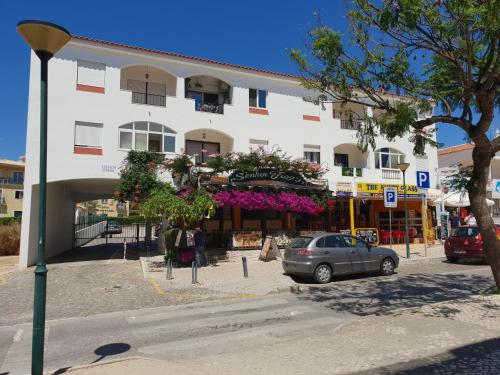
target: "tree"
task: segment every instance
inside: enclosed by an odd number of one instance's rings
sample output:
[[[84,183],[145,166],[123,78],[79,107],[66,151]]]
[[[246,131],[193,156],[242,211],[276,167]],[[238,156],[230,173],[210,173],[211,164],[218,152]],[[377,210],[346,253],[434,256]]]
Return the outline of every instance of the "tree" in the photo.
[[[132,150],[127,155],[123,162],[120,174],[120,180],[118,188],[115,192],[115,198],[123,202],[127,200],[139,204],[148,198],[151,192],[162,185],[158,178],[158,166],[163,159],[162,155],[149,151],[136,151]],[[145,240],[146,244],[150,244],[151,228],[151,222],[148,217],[146,221],[146,236]]]
[[[499,90],[500,86],[500,0],[353,0],[347,4],[351,38],[345,41],[339,32],[333,30],[318,20],[318,26],[309,31],[310,41],[308,48],[312,58],[297,50],[291,50],[291,59],[298,64],[305,86],[320,93],[319,99],[344,103],[359,103],[372,109],[373,116],[367,116],[358,132],[359,146],[363,149],[375,146],[375,137],[382,132],[389,141],[409,134],[416,154],[423,154],[426,145],[437,146],[434,136],[435,123],[461,128],[474,144],[472,173],[467,185],[472,209],[476,217],[497,287],[500,289],[500,241],[497,237],[494,224],[486,203],[486,192],[490,162],[496,152],[500,151],[500,136],[490,140],[487,135],[496,111],[500,106]],[[423,116],[434,102],[439,110],[439,114]],[[348,111],[350,120],[356,115]],[[389,94],[389,90],[401,95]]]

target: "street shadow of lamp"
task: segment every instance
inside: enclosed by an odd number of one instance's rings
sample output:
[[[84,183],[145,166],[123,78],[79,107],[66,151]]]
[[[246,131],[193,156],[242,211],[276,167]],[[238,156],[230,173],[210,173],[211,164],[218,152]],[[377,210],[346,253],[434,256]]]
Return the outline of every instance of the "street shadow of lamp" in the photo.
[[[92,362],[93,363],[99,362],[100,361],[106,357],[124,353],[125,352],[129,351],[131,347],[129,344],[125,343],[110,343],[112,344],[108,344],[101,346],[94,351],[94,353],[100,357]]]
[[[31,375],[41,375],[43,372],[46,294],[47,269],[45,263],[46,229],[46,187],[47,165],[47,99],[48,77],[48,61],[71,40],[71,35],[67,30],[57,25],[48,22],[32,20],[25,20],[18,23],[17,31],[39,58],[41,63],[40,96],[40,129],[39,194],[38,229],[38,241],[37,262],[35,270],[34,310],[33,317],[32,362]]]
[[[403,175],[403,179],[404,199],[404,205],[405,227],[405,234],[406,252],[406,256],[408,260],[410,257],[409,236],[408,218],[407,201],[407,192],[406,181],[405,177],[406,171],[410,165],[409,163],[401,163],[397,164],[398,168],[402,171]]]

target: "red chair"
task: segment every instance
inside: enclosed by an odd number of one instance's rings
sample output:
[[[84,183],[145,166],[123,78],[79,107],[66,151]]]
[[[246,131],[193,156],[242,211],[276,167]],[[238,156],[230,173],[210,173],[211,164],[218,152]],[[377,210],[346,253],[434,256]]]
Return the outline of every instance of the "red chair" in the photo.
[[[395,230],[394,232],[393,230],[393,239],[399,244],[402,240],[404,243],[405,237],[405,233],[403,231],[399,230]]]
[[[380,242],[384,244],[388,244],[390,241],[390,232],[386,230],[379,230],[379,232]]]

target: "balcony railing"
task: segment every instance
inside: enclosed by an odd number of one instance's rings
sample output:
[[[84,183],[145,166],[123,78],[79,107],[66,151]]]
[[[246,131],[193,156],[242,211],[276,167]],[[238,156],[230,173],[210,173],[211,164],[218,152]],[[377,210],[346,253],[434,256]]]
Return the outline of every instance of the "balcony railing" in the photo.
[[[199,105],[196,105],[196,111],[205,112],[215,113],[219,114],[223,114],[224,112],[224,105],[222,104],[217,105],[211,104],[203,104]]]
[[[401,173],[400,170],[394,169],[382,169],[382,178],[387,179],[400,179],[401,177],[400,178]]]
[[[342,176],[358,177],[362,177],[362,174],[363,168],[342,167],[341,167],[342,169]]]
[[[359,130],[360,126],[361,128],[362,122],[359,120],[353,120],[341,119],[341,129],[354,130]]]
[[[159,95],[149,94],[138,92],[132,92],[132,103],[141,104],[146,104],[158,106],[166,106],[166,96]]]
[[[24,182],[23,179],[2,178],[1,178],[0,179],[0,184],[9,185],[23,185]]]

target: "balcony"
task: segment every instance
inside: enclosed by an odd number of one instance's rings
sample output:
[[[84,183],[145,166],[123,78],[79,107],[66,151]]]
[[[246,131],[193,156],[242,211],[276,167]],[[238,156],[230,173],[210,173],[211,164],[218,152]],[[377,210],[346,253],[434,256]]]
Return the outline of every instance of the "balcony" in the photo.
[[[353,177],[362,177],[363,175],[363,168],[342,167],[341,167],[342,175],[342,176]]]
[[[362,121],[358,120],[353,120],[341,119],[341,129],[352,130],[359,130],[362,124]]]
[[[25,181],[21,178],[22,179],[4,178],[0,178],[0,185],[18,185],[22,186],[24,182]]]
[[[401,171],[396,169],[382,169],[382,178],[385,179],[400,179],[401,177]]]
[[[220,114],[224,114],[224,104],[231,104],[231,87],[225,82],[214,77],[208,76],[194,76],[185,79],[185,98],[194,100],[196,111]]]
[[[145,104],[165,107],[166,105],[166,96],[160,95],[141,93],[143,92],[132,92],[132,103],[139,104]]]

